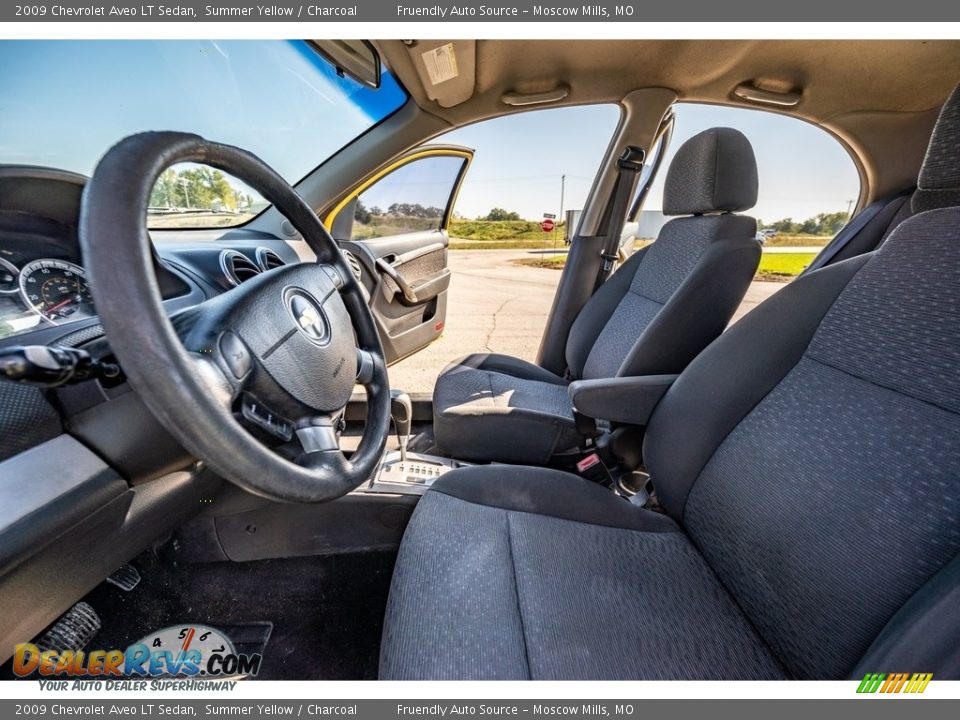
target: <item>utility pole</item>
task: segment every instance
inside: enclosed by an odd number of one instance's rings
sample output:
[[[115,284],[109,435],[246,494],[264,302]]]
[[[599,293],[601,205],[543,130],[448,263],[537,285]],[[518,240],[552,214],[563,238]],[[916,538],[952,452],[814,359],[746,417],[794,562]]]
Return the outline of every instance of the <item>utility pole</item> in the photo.
[[[560,223],[564,223],[564,232],[567,232],[564,215],[565,178],[565,174],[561,174],[561,184],[560,207],[558,218],[554,231],[554,253],[557,249],[557,235],[559,231]]]
[[[186,203],[187,205],[187,209],[190,209],[190,202],[188,190],[188,185],[186,179],[180,177],[180,183],[184,190]]]
[[[849,221],[851,214],[853,199],[849,200],[848,199],[847,220]]]
[[[560,208],[560,219],[565,222],[564,215],[564,206],[565,184],[565,173],[561,177],[561,185]]]

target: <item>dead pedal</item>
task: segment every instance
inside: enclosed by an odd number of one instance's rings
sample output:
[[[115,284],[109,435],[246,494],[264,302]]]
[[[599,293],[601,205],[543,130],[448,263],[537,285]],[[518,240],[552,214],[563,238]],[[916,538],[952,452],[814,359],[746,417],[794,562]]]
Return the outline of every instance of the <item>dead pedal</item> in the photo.
[[[232,642],[238,654],[264,654],[272,632],[273,626],[272,622],[262,621],[227,623],[210,622],[211,626],[216,628],[226,635]]]
[[[101,620],[93,607],[84,602],[79,602],[72,607],[53,624],[35,643],[41,651],[52,650],[60,651],[69,650],[78,651],[85,647],[101,629]]]
[[[141,580],[141,576],[138,570],[132,564],[125,564],[105,580],[125,592],[129,592],[136,588]]]

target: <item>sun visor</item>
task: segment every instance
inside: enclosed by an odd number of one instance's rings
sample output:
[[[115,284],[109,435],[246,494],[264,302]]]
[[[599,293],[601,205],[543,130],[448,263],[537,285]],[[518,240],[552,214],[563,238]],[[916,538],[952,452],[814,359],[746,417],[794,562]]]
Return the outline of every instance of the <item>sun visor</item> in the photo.
[[[442,107],[452,107],[464,102],[473,96],[476,83],[476,40],[418,40],[405,42],[409,55],[428,98],[435,101]]]

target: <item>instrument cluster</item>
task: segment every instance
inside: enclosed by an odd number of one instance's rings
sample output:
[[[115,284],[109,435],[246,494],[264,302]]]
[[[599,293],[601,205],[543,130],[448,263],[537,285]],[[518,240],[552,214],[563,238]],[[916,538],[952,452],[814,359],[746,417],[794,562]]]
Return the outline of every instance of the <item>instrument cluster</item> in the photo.
[[[27,332],[46,324],[58,325],[96,316],[95,310],[84,268],[75,263],[58,258],[37,258],[18,266],[0,250],[0,297],[9,301],[0,305],[0,338]]]

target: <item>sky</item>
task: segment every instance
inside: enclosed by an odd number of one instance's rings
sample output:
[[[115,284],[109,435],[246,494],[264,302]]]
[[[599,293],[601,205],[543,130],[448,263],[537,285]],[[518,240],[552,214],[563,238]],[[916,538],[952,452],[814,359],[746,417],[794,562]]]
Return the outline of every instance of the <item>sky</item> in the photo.
[[[339,79],[331,66],[300,42],[264,41],[0,41],[0,77],[0,162],[50,166],[90,175],[104,152],[125,136],[145,130],[173,130],[197,133],[211,140],[232,144],[256,153],[288,180],[295,182],[360,133],[404,103],[407,95],[386,75],[380,91],[369,90],[348,79]]]
[[[494,206],[517,212],[526,219],[540,219],[544,213],[557,213],[560,206],[561,176],[566,174],[564,209],[581,209],[620,114],[613,105],[549,109],[494,119],[447,133],[438,140],[465,145],[477,151],[458,200],[456,211],[469,218],[485,215]],[[663,181],[668,163],[684,140],[707,128],[724,125],[741,130],[752,143],[757,157],[760,186],[758,204],[750,213],[768,222],[785,218],[804,219],[822,212],[846,211],[850,200],[856,202],[859,192],[859,177],[852,159],[838,141],[821,129],[800,120],[760,111],[704,105],[680,104],[675,107],[676,123],[670,148],[645,205],[646,210],[661,210]]]

